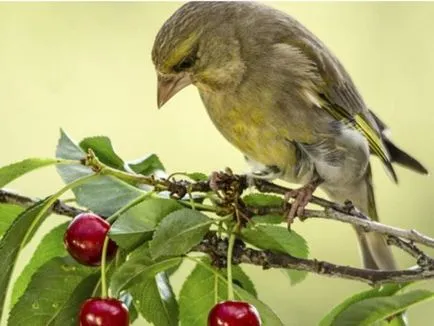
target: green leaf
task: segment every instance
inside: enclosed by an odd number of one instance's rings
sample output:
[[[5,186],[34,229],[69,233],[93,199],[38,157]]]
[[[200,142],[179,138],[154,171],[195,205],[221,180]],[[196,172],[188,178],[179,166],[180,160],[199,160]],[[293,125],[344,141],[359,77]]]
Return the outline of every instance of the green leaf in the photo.
[[[243,229],[241,234],[243,239],[256,247],[263,249],[271,250],[292,255],[299,258],[308,258],[308,247],[305,239],[294,231],[288,231],[287,228],[273,225],[261,225],[257,224],[253,226],[252,222],[248,227]],[[307,272],[294,270],[283,270],[289,278],[292,286],[299,283],[307,277]]]
[[[402,294],[391,296],[370,298],[357,302],[350,306],[334,318],[333,326],[359,326],[372,325],[372,324],[383,320],[405,310],[411,306],[433,298],[434,296],[434,292],[426,290],[412,290],[412,291]]]
[[[30,207],[20,214],[4,234],[0,242],[0,261],[2,262],[3,268],[0,274],[0,317],[3,313],[4,302],[8,287],[9,281],[19,253],[20,251],[30,239],[32,234],[34,233],[41,224],[47,215],[46,214],[37,220],[36,218],[45,205],[48,200],[44,200]]]
[[[357,302],[370,298],[378,297],[393,296],[401,290],[412,283],[405,283],[403,284],[388,284],[368,290],[358,293],[348,298],[344,301],[332,309],[320,322],[320,326],[330,326],[334,325],[334,321],[336,317],[350,306]]]
[[[182,173],[184,174],[192,180],[196,182],[207,181],[209,178],[206,174],[198,172],[194,172],[192,173]]]
[[[89,295],[89,287],[83,288],[83,286],[78,287],[84,292],[74,292],[83,280],[95,272],[95,269],[80,265],[69,257],[62,258],[56,257],[46,263],[34,274],[26,291],[13,308],[10,313],[8,323],[10,325],[20,325],[45,326],[58,325],[67,326],[55,320],[59,317],[62,321],[66,320],[62,317],[72,315],[73,311],[77,314],[78,301]],[[77,321],[73,322],[66,325],[77,325]],[[74,298],[74,302],[70,301]]]
[[[283,206],[284,203],[283,198],[275,195],[264,194],[260,193],[254,193],[246,195],[242,198],[246,205],[251,206],[259,207],[268,206]]]
[[[179,299],[180,307],[180,317],[182,325],[197,326],[202,326],[207,324],[207,317],[210,310],[216,303],[227,299],[227,280],[225,276],[214,269],[208,264],[209,259],[204,259],[201,264],[197,264],[184,283],[181,290]],[[283,326],[283,324],[271,309],[248,292],[234,284],[234,291],[235,299],[249,302],[256,307],[260,314],[263,326]]]
[[[136,254],[131,256],[129,260],[128,260],[117,269],[116,269],[111,278],[111,288],[113,293],[117,296],[122,290],[126,290],[140,282],[145,281],[151,277],[154,277],[157,273],[165,271],[177,265],[181,262],[182,258],[178,257],[170,258],[158,261],[152,260],[147,251],[143,251],[143,255]]]
[[[134,304],[139,313],[150,323],[160,326],[177,326],[179,318],[179,310],[175,295],[165,272],[161,272],[152,277],[148,278],[133,286],[130,291],[134,299]]]
[[[60,137],[56,149],[56,157],[59,158],[73,160],[81,160],[85,158],[87,154],[64,132],[61,128],[60,133]],[[91,169],[80,164],[81,165],[58,165],[57,170],[59,174],[65,183],[69,183],[77,179],[92,173]]]
[[[172,199],[150,198],[138,204],[119,216],[115,223],[111,226],[110,233],[110,237],[122,248],[131,250],[135,248],[145,241],[151,239],[153,232],[160,221],[170,213],[183,207],[179,203]]]
[[[84,158],[85,158],[86,154],[65,132],[63,129],[60,129],[60,136],[56,149],[56,157],[65,159],[74,160],[80,160]]]
[[[124,163],[122,159],[116,154],[114,150],[111,142],[109,138],[105,136],[97,136],[93,137],[88,137],[82,140],[79,145],[82,150],[87,153],[88,149],[92,149],[95,154],[101,162],[109,166],[119,170],[124,170]]]
[[[232,274],[233,284],[237,285],[237,286],[246,291],[256,298],[257,296],[257,292],[253,282],[252,282],[250,278],[243,270],[239,265],[234,265],[236,266],[232,266]],[[221,269],[220,272],[223,275],[227,275],[227,269]]]
[[[10,164],[11,165],[4,166],[0,168],[0,188],[4,187],[7,184],[21,176],[38,168],[39,168],[55,164],[59,162],[59,160],[50,158],[29,158],[31,159],[26,159],[22,161]]]
[[[155,258],[166,256],[177,256],[185,254],[194,246],[200,242],[208,231],[212,222],[212,220],[200,212],[189,209],[180,209],[166,216],[159,225],[150,244],[151,255]]]
[[[88,208],[98,214],[105,216],[109,216],[142,194],[142,191],[124,182],[110,176],[102,176],[74,189],[73,190],[78,204]],[[85,154],[81,148],[75,144],[73,140],[62,130],[56,151],[56,157],[67,159],[79,159],[85,157]],[[92,173],[89,168],[81,165],[68,165],[66,166],[58,166],[57,169],[65,183],[69,183],[77,179]]]
[[[0,238],[3,234],[11,224],[18,215],[23,212],[23,208],[19,206],[11,204],[0,204]]]
[[[105,216],[110,216],[124,206],[143,194],[143,191],[113,177],[109,176],[102,176],[98,178],[78,187],[73,190],[76,196],[77,202],[80,205],[88,208],[98,214]]]
[[[63,237],[67,226],[69,222],[60,225],[50,231],[42,240],[39,244],[36,250],[32,255],[30,262],[28,263],[15,282],[12,294],[12,305],[15,305],[19,298],[24,292],[31,279],[32,275],[43,265],[54,257],[63,257],[67,255],[63,242]]]
[[[293,270],[283,269],[282,271],[289,277],[290,283],[293,286],[298,284],[305,280],[308,275],[309,274],[305,271]]]
[[[76,326],[78,323],[78,314],[82,305],[84,301],[91,297],[92,297],[93,291],[97,285],[100,279],[100,272],[95,273],[90,275],[85,278],[79,283],[71,294],[67,296],[67,301],[62,305],[61,309],[57,311],[55,317],[45,326]]]
[[[138,160],[128,162],[128,166],[135,172],[139,174],[146,175],[150,175],[154,173],[154,172],[158,170],[165,171],[165,169],[163,165],[157,155],[153,154],[150,155]]]
[[[288,231],[287,228],[273,225],[254,225],[250,224],[249,227],[243,229],[241,233],[242,238],[256,247],[263,249],[271,250],[292,255],[293,256],[301,258],[307,258],[308,254],[308,247],[305,239],[294,231]]]
[[[282,198],[278,196],[266,194],[258,193],[252,193],[254,194],[249,194],[243,197],[244,202],[249,206],[258,207],[270,206],[275,207],[283,207],[284,202]],[[264,215],[254,215],[251,220],[256,223],[269,224],[279,224],[283,222],[283,216],[274,214],[268,214]]]

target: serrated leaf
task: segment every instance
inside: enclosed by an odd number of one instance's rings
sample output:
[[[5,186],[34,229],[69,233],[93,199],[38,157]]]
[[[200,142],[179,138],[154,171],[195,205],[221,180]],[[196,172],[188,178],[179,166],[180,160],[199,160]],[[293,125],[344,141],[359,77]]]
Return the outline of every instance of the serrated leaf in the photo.
[[[434,296],[434,292],[426,290],[412,290],[412,291],[402,294],[391,296],[371,298],[356,302],[343,311],[334,319],[333,326],[359,326],[372,325],[372,324],[383,320],[405,310],[411,306],[433,298]]]
[[[177,256],[185,254],[194,246],[200,242],[208,231],[213,221],[207,216],[197,211],[189,209],[181,209],[176,211],[175,211],[166,216],[159,225],[150,244],[151,255],[155,258],[166,256]]]
[[[390,296],[394,295],[404,288],[412,283],[405,283],[403,284],[388,284],[358,293],[348,298],[338,305],[331,310],[320,322],[320,326],[330,326],[334,325],[334,321],[336,317],[350,306],[357,302],[370,298],[379,297]]]
[[[249,227],[243,229],[241,234],[243,239],[247,242],[261,249],[271,250],[292,255],[299,258],[308,258],[308,247],[306,242],[303,237],[302,237],[293,230],[289,232],[287,228],[273,225],[269,225],[249,224]],[[292,285],[298,284],[307,277],[307,272],[294,270],[283,270],[289,278]]]
[[[74,189],[75,196],[78,204],[88,208],[98,214],[105,216],[109,216],[111,215],[143,194],[143,191],[113,177],[109,176],[100,176],[99,178],[91,181]]]
[[[63,129],[60,129],[60,136],[56,149],[56,157],[65,159],[74,160],[80,160],[84,158],[85,158],[86,154],[66,133]]]
[[[134,255],[117,269],[116,269],[111,278],[111,287],[113,294],[118,295],[123,290],[127,290],[131,286],[155,276],[157,273],[165,271],[177,265],[181,262],[182,258],[176,257],[156,261],[151,259],[145,252],[143,255]]]
[[[0,260],[3,266],[2,272],[0,274],[0,316],[3,314],[4,302],[7,291],[10,278],[18,256],[20,251],[30,239],[32,234],[34,233],[41,224],[47,215],[45,214],[37,220],[38,215],[45,205],[48,199],[39,202],[25,210],[14,220],[12,224],[4,234],[0,242]]]
[[[71,294],[67,296],[67,301],[63,304],[61,308],[50,322],[43,325],[50,326],[76,326],[78,323],[78,314],[82,305],[84,301],[92,296],[93,289],[96,287],[100,279],[100,272],[95,273],[90,275],[83,279],[75,288]]]
[[[95,273],[95,269],[89,267],[85,267],[76,263],[71,257],[56,257],[46,263],[34,274],[26,291],[11,311],[9,316],[8,325],[30,325],[35,326],[62,325],[55,321],[61,311],[63,316],[67,313],[66,309],[72,309],[76,310],[78,303],[72,304],[69,299],[73,294],[78,285],[91,274]],[[73,298],[81,297],[76,293]],[[77,321],[73,324],[67,324],[68,326],[76,325]],[[88,288],[83,290],[88,291]]]
[[[110,237],[122,248],[131,250],[135,248],[145,241],[151,239],[153,232],[160,221],[170,213],[183,207],[179,203],[172,199],[150,198],[138,204],[127,211],[119,217],[111,227],[110,232]]]
[[[79,144],[80,148],[87,153],[88,149],[92,149],[95,154],[101,162],[116,169],[124,170],[124,163],[122,159],[116,154],[114,150],[111,142],[109,138],[105,136],[95,136],[93,137],[88,137],[83,139]]]
[[[63,257],[67,255],[63,242],[63,237],[67,226],[69,222],[60,225],[53,229],[47,234],[43,238],[34,252],[30,261],[25,267],[15,282],[13,289],[11,302],[13,306],[24,292],[31,279],[32,275],[43,265],[48,261],[55,257]]]
[[[251,206],[261,207],[266,206],[283,206],[284,203],[283,198],[275,195],[264,194],[260,193],[254,193],[246,195],[242,198],[246,205]]]
[[[60,137],[57,144],[55,156],[58,158],[73,160],[81,160],[85,158],[87,154],[64,132],[61,128],[60,133]],[[69,183],[77,179],[92,173],[91,169],[85,166],[80,164],[81,165],[65,165],[67,166],[59,165],[57,166],[57,170],[59,174],[65,183]]]
[[[59,162],[59,160],[51,158],[29,158],[31,159],[26,159],[0,168],[0,188],[4,187],[7,184],[21,176],[36,169],[47,166],[55,164]]]
[[[3,234],[11,224],[18,215],[23,212],[24,208],[21,207],[16,205],[10,204],[2,204],[4,203],[0,204],[0,238]]]
[[[130,291],[134,299],[134,304],[139,313],[149,322],[155,325],[162,326],[174,326],[178,325],[179,315],[179,310],[175,295],[165,272],[161,272],[152,277],[151,277],[135,285]]]
[[[256,225],[252,226],[250,223],[250,227],[244,228],[241,233],[242,238],[256,247],[263,249],[271,250],[292,255],[293,256],[301,258],[307,258],[308,254],[308,247],[304,238],[294,231],[288,231],[287,228],[273,225]]]
[[[157,155],[153,154],[151,154],[141,159],[133,161],[128,162],[128,166],[135,172],[139,174],[146,175],[150,175],[159,170],[164,171],[166,170]]]
[[[206,174],[198,172],[195,172],[191,173],[182,173],[184,174],[192,180],[196,182],[205,181],[207,181],[209,178]]]
[[[74,189],[73,190],[78,204],[88,208],[98,214],[105,216],[109,216],[142,194],[142,191],[118,179],[108,176],[102,176],[97,179],[91,181]],[[66,133],[61,130],[61,136],[58,143],[56,151],[56,157],[67,159],[79,159],[85,157],[85,153]],[[66,166],[58,166],[57,169],[65,183],[69,183],[77,179],[92,173],[89,168],[81,165],[68,165]]]
[[[182,325],[197,326],[202,326],[207,324],[207,317],[210,310],[216,303],[227,299],[227,281],[225,276],[212,268],[208,263],[209,259],[204,259],[203,263],[207,265],[206,269],[202,264],[197,264],[184,283],[181,290],[179,302],[180,306],[180,317]],[[234,291],[235,299],[249,302],[255,306],[260,314],[263,326],[283,326],[283,324],[271,309],[248,292],[234,284]]]

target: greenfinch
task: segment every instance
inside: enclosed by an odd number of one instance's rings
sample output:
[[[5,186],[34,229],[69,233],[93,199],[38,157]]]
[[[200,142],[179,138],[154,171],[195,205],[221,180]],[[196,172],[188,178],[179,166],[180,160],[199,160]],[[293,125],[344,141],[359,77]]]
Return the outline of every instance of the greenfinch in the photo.
[[[160,107],[182,89],[191,84],[196,86],[206,109],[212,121],[225,138],[241,151],[252,168],[253,176],[269,179],[277,178],[304,185],[291,195],[297,199],[292,205],[290,217],[300,214],[316,187],[323,189],[331,199],[340,203],[350,200],[355,206],[374,220],[378,220],[371,177],[370,154],[376,155],[381,160],[393,181],[398,180],[392,163],[397,163],[422,174],[427,174],[427,170],[415,159],[394,145],[388,136],[386,125],[368,108],[347,72],[339,61],[318,38],[291,16],[262,4],[249,2],[191,2],[183,5],[165,22],[156,37],[152,52],[152,59],[158,75],[158,106]],[[396,264],[384,237],[377,233],[366,233],[356,228],[364,266],[371,269],[391,270],[396,269]]]

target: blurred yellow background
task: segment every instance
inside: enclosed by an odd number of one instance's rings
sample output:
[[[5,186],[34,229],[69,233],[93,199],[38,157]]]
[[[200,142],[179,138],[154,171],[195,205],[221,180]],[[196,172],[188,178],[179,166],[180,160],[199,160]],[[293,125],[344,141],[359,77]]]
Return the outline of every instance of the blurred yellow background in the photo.
[[[229,166],[239,173],[247,170],[242,157],[216,130],[208,118],[195,88],[190,86],[174,98],[159,112],[156,107],[156,79],[150,55],[155,35],[165,20],[179,7],[179,3],[0,3],[0,166],[28,157],[53,156],[60,126],[77,140],[90,135],[108,135],[119,154],[126,159],[133,159],[151,152],[157,153],[169,171],[201,171],[206,173]],[[367,102],[392,128],[395,142],[422,161],[430,171],[434,170],[434,113],[433,109],[434,65],[434,3],[301,3],[279,2],[271,5],[293,15],[315,33],[343,62]],[[300,285],[291,288],[283,273],[247,267],[247,272],[255,281],[261,299],[273,307],[286,325],[315,325],[328,310],[354,292],[369,288],[363,284],[311,275]],[[399,168],[400,186],[396,186],[388,179],[379,163],[374,161],[374,176],[380,215],[383,222],[405,228],[414,228],[434,236],[433,177],[423,177]],[[309,241],[312,257],[339,263],[359,266],[358,252],[353,231],[349,226],[329,221],[310,220],[303,223],[297,222],[293,227]],[[26,195],[43,197],[56,191],[62,184],[54,169],[48,168],[24,177],[8,186]],[[409,316],[413,326],[432,324],[434,302],[418,306],[410,311]],[[20,260],[19,271],[27,260],[37,242],[33,241]],[[175,289],[179,290],[182,279],[189,270],[187,265],[175,279]],[[399,260],[403,267],[415,262],[399,253]],[[51,218],[45,232],[62,219]],[[425,282],[418,286],[434,289],[433,282]],[[141,319],[133,325],[148,325]]]

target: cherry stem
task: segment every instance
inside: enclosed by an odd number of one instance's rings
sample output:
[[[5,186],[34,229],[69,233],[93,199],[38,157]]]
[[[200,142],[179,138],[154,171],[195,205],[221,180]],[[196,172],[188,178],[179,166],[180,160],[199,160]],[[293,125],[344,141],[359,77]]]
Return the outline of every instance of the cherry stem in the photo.
[[[108,296],[107,284],[106,277],[106,262],[107,250],[109,241],[109,237],[107,236],[106,235],[104,242],[102,251],[101,264],[101,297],[103,298],[107,298]]]
[[[227,272],[228,296],[228,300],[234,300],[233,284],[232,273],[232,266],[233,250],[236,237],[235,231],[239,228],[239,224],[237,223],[232,230],[229,237],[228,251],[227,254]]]

